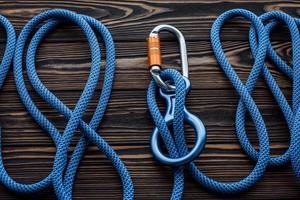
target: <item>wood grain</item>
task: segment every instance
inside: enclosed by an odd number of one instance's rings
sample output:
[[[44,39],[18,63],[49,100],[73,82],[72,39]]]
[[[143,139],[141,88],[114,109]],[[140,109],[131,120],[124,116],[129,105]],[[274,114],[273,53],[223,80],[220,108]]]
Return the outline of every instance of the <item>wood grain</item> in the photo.
[[[90,67],[89,50],[86,43],[72,43],[54,44],[44,43],[39,50],[37,58],[37,70],[40,77],[49,89],[54,90],[81,90],[83,89],[89,73]],[[128,90],[128,85],[131,89],[144,91],[147,88],[150,76],[148,71],[146,46],[145,42],[135,42],[130,44],[130,48],[127,43],[116,43],[117,55],[117,63],[114,89],[121,90]],[[232,87],[215,60],[211,47],[210,42],[205,41],[201,42],[188,42],[189,68],[190,77],[193,89],[228,89]],[[247,42],[240,42],[228,41],[224,43],[224,48],[231,62],[243,81],[245,81],[250,71],[253,60],[250,54],[249,46]],[[163,52],[164,67],[174,67],[180,71],[180,60],[176,41],[162,44]],[[291,82],[284,77],[282,73],[271,64],[269,64],[270,70],[282,88],[290,88]],[[291,51],[289,42],[274,42],[274,47],[283,58],[290,59]],[[15,91],[11,73],[3,90]],[[256,87],[260,88],[265,88],[261,80]],[[65,47],[72,45],[72,48]]]
[[[85,0],[67,1],[55,1],[43,0],[38,2],[29,0],[20,1],[1,1],[1,13],[9,18],[18,30],[30,19],[34,16],[47,9],[60,8],[68,9],[95,17],[105,23],[113,34],[116,41],[125,41],[129,42],[136,41],[144,41],[152,28],[158,24],[167,23],[176,26],[181,30],[188,40],[208,40],[211,26],[216,17],[227,10],[235,8],[242,8],[250,10],[257,14],[261,14],[268,11],[279,10],[286,12],[294,16],[298,15],[298,10],[300,6],[297,0],[291,1],[284,1],[276,0],[271,2],[267,0],[260,1],[256,0],[250,2],[246,0],[232,0],[224,2],[219,0],[209,1],[202,0],[198,1],[194,0],[188,1],[167,1],[163,0],[157,1],[100,1],[96,0],[90,1]],[[225,27],[224,39],[235,40],[246,39],[249,23],[233,23]],[[68,37],[71,35],[65,29],[61,29],[57,38],[65,40],[72,41],[83,39],[82,35],[78,37]],[[68,29],[73,32],[74,27]],[[287,37],[278,37],[283,40]],[[240,22],[239,18],[236,22]]]
[[[65,8],[97,18],[107,25],[115,40],[117,60],[117,66],[114,87],[107,111],[102,124],[98,131],[118,153],[125,163],[134,181],[136,199],[168,199],[171,191],[172,183],[172,170],[153,159],[148,145],[153,126],[146,103],[146,91],[150,77],[147,67],[146,38],[152,28],[158,24],[167,23],[174,25],[182,31],[187,41],[192,89],[187,100],[187,108],[201,118],[206,126],[208,137],[205,149],[196,162],[200,169],[211,177],[224,181],[236,181],[246,176],[255,164],[242,152],[235,135],[235,111],[239,98],[215,60],[209,40],[210,27],[217,16],[227,10],[238,7],[248,9],[258,14],[273,10],[280,10],[295,16],[299,15],[299,1],[248,1],[244,0],[216,1],[193,0],[189,1],[94,1],[81,0],[73,1],[0,1],[0,12],[11,20],[18,32],[30,18],[45,10],[53,8]],[[2,129],[4,162],[9,173],[17,180],[24,183],[37,181],[46,176],[51,170],[56,148],[47,133],[40,128],[28,113],[19,99],[11,71],[0,96],[0,122]],[[90,59],[88,46],[82,34],[76,27],[67,24],[50,33],[40,46],[36,60],[38,74],[47,87],[70,108],[74,107],[87,78],[90,68]],[[121,199],[122,191],[118,176],[111,164],[94,145],[90,145],[78,171],[74,192],[74,199]],[[262,180],[248,191],[234,196],[221,196],[206,190],[186,173],[185,199],[299,199],[299,187],[294,178],[291,167],[288,165],[279,169],[268,169]],[[253,95],[265,119],[269,133],[273,155],[279,155],[285,151],[289,143],[289,132],[283,116],[262,78],[260,78]],[[247,79],[253,59],[250,53],[247,37],[249,23],[238,18],[224,27],[222,39],[226,54],[243,81]],[[180,63],[177,43],[173,36],[162,34],[163,59],[166,67],[174,66],[178,70]],[[34,101],[44,114],[63,132],[66,122],[65,118],[48,105],[35,93],[26,78],[26,82]],[[286,32],[281,30],[272,35],[273,46],[284,59],[291,63],[291,46]],[[52,188],[32,196],[15,195],[0,184],[0,200],[27,199],[55,199]],[[269,68],[289,101],[291,100],[291,82],[272,63],[268,63]],[[258,143],[255,128],[248,115],[246,115],[247,129],[250,141],[256,148]],[[89,106],[85,118],[86,122],[90,119],[96,105],[102,82],[101,78],[97,91]],[[188,143],[191,147],[195,138],[191,127],[186,126]],[[0,53],[5,50],[5,33],[0,29]],[[70,149],[70,153],[80,135],[78,131]],[[104,61],[105,59],[105,50],[101,42]],[[163,101],[160,105],[163,111]]]

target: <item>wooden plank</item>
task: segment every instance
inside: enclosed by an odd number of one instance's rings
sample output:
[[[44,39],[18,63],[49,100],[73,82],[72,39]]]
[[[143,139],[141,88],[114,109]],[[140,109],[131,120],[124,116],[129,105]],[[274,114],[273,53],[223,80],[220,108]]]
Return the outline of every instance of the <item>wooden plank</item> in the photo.
[[[82,90],[89,74],[90,66],[89,50],[86,44],[80,43],[65,43],[57,45],[48,43],[41,46],[37,59],[37,70],[41,79],[50,90]],[[146,90],[150,79],[150,75],[148,69],[146,47],[145,42],[134,42],[129,45],[125,43],[116,43],[117,55],[117,60],[114,89],[130,90]],[[211,48],[210,42],[201,41],[203,42],[189,42],[188,45],[190,79],[192,84],[193,89],[228,89],[233,87],[225,76],[217,63]],[[240,42],[228,41],[224,43],[225,51],[230,61],[243,81],[245,81],[250,71],[253,60],[250,55],[249,46],[247,42]],[[168,42],[163,44],[163,56],[165,67],[175,66],[176,69],[180,70],[180,60],[178,50],[178,44],[175,42]],[[291,58],[290,42],[274,42],[274,47],[279,54],[289,61]],[[282,88],[290,88],[291,84],[270,62],[270,70]],[[3,90],[6,91],[14,91],[15,87],[13,81],[11,73]],[[257,85],[258,88],[266,88],[261,79]],[[100,83],[103,83],[101,78]],[[69,48],[64,47],[69,46]]]
[[[235,111],[239,98],[220,68],[213,54],[209,39],[210,27],[217,16],[227,10],[235,8],[246,8],[258,14],[273,10],[281,10],[293,16],[298,16],[297,9],[300,5],[298,1],[251,1],[244,0],[216,1],[193,0],[185,1],[89,1],[85,0],[67,1],[25,1],[0,1],[0,12],[11,20],[19,33],[24,24],[35,15],[50,8],[65,8],[97,18],[107,25],[113,36],[116,44],[117,66],[114,87],[107,111],[98,132],[115,149],[127,166],[135,185],[135,199],[169,199],[172,187],[172,170],[153,159],[149,146],[149,142],[153,125],[146,103],[146,92],[150,77],[148,70],[145,38],[153,27],[161,23],[169,23],[179,28],[186,37],[189,57],[190,75],[192,89],[187,99],[187,108],[201,118],[206,126],[208,137],[205,149],[196,161],[197,166],[209,176],[221,181],[236,181],[246,176],[255,164],[242,151],[235,134]],[[11,71],[0,96],[0,124],[2,128],[4,162],[9,173],[18,181],[25,183],[37,181],[46,176],[51,171],[56,149],[51,138],[38,126],[24,107],[17,94]],[[41,45],[36,59],[38,75],[48,88],[70,108],[74,107],[88,76],[90,65],[89,49],[83,34],[76,27],[67,25],[59,28],[48,35]],[[109,161],[94,145],[90,145],[80,166],[77,176],[74,192],[74,199],[121,199],[122,195],[121,183],[116,172]],[[299,186],[294,177],[290,164],[284,167],[268,169],[262,180],[247,192],[232,196],[218,195],[203,188],[200,184],[195,182],[187,172],[184,199],[299,199]],[[266,122],[272,149],[271,153],[275,156],[284,152],[289,144],[289,131],[283,116],[266,85],[260,77],[253,96]],[[225,26],[222,35],[224,49],[230,61],[243,81],[245,81],[251,69],[252,60],[247,39],[248,23],[238,18]],[[163,62],[165,67],[175,66],[176,70],[180,68],[178,45],[174,37],[162,33]],[[62,132],[66,124],[66,119],[46,103],[34,92],[25,76],[27,86],[34,101],[51,122]],[[288,34],[284,29],[272,34],[273,46],[284,59],[291,63],[292,54]],[[52,188],[32,196],[16,195],[0,184],[0,200],[31,199],[55,199]],[[271,71],[290,103],[292,83],[271,63],[267,63]],[[255,128],[248,115],[246,115],[246,126],[251,143],[257,148],[258,144]],[[83,119],[89,120],[96,105],[102,82],[102,76],[96,92]],[[191,127],[186,126],[186,135],[189,146],[193,145],[195,138]],[[4,52],[5,42],[4,31],[0,29],[0,52]],[[70,154],[80,135],[78,130],[70,148]],[[159,105],[163,111],[163,104],[160,100]],[[105,51],[102,43],[101,48],[104,55]]]
[[[9,18],[12,22],[18,31],[22,28],[27,21],[36,15],[43,11],[54,8],[61,8],[68,9],[91,16],[100,20],[108,27],[116,41],[144,41],[149,32],[158,24],[166,23],[177,26],[184,34],[187,40],[209,40],[209,34],[211,26],[217,16],[230,9],[241,8],[247,9],[259,15],[265,12],[275,10],[281,10],[293,16],[298,16],[296,10],[299,6],[296,1],[283,2],[278,0],[270,2],[266,0],[260,1],[251,1],[243,0],[222,2],[224,1],[207,1],[203,0],[197,1],[130,1],[90,1],[86,0],[68,1],[52,1],[46,0],[37,2],[29,0],[23,1],[2,1],[0,9],[1,14]],[[232,23],[224,28],[224,39],[235,40],[247,40],[249,23],[245,21],[241,22],[239,18],[238,23]],[[55,36],[55,41],[60,40],[82,40],[84,35],[74,34],[74,28],[69,27],[59,30]],[[277,39],[284,40],[288,37],[278,36]],[[71,33],[73,37],[69,37]]]
[[[105,117],[99,132],[113,147],[123,159],[132,175],[137,190],[136,195],[137,199],[167,199],[169,194],[172,181],[170,169],[162,166],[152,158],[149,147],[150,134],[153,126],[149,117],[145,100],[145,94],[141,92],[134,94],[130,91],[114,91]],[[210,176],[226,181],[233,181],[246,175],[251,168],[252,164],[242,152],[234,134],[234,118],[236,103],[238,99],[234,92],[229,90],[193,90],[188,99],[188,108],[201,117],[207,127],[208,139],[205,151],[201,155],[197,162],[200,168]],[[0,117],[3,128],[4,159],[8,170],[18,181],[31,182],[46,176],[51,169],[55,148],[50,139],[34,122],[26,112],[15,93],[9,92],[1,94],[0,103],[2,111]],[[120,198],[121,191],[117,176],[110,164],[98,150],[95,146],[91,146],[80,168],[75,190],[75,197],[94,198],[99,196],[96,191],[100,192],[102,198]],[[254,93],[254,97],[263,113],[269,128],[273,155],[277,155],[286,149],[289,137],[285,123],[275,104],[266,91],[260,90]],[[276,196],[282,196],[288,191],[291,197],[298,195],[298,189],[295,185],[291,169],[284,168],[283,170],[270,170],[262,182],[248,192],[238,197],[250,199],[267,196],[271,198],[274,194],[269,192],[277,185],[277,181],[281,182],[280,190],[276,192]],[[217,198],[189,178],[188,177],[185,195],[187,199],[197,196],[205,198]],[[34,95],[34,99],[37,104],[50,120],[54,122],[61,131],[65,124],[63,118]],[[79,92],[69,91],[59,91],[55,93],[70,107],[74,107],[75,101],[74,97],[79,95]],[[257,142],[253,125],[248,121],[249,138],[255,145]],[[187,134],[188,141],[191,146],[195,138],[190,127],[188,127]],[[96,105],[96,99],[93,100],[85,118],[90,118],[93,109]],[[9,98],[13,101],[5,101]],[[276,182],[272,177],[276,176]]]
[[[127,144],[148,144],[148,136],[150,135],[153,125],[147,107],[145,93],[141,92],[134,94],[130,91],[114,91],[103,123],[100,130],[101,135],[107,136],[110,141],[117,144],[123,141]],[[187,103],[188,109],[198,115],[204,122],[209,132],[208,137],[214,140],[207,140],[213,143],[236,143],[234,133],[234,119],[238,98],[234,91],[230,90],[223,91],[221,90],[193,90],[187,99]],[[18,134],[19,130],[30,135],[44,132],[36,129],[40,129],[34,122],[26,111],[16,94],[8,93],[3,93],[0,98],[1,108],[0,118],[4,132],[8,131],[11,138],[11,145],[18,141],[13,139],[20,136],[22,141],[23,136]],[[260,91],[255,91],[253,95],[266,120],[268,128],[271,130],[271,138],[280,143],[288,139],[287,128],[278,107],[270,95],[268,91],[262,90]],[[35,95],[34,96],[34,101],[45,115],[61,130],[63,130],[66,120],[56,111]],[[76,96],[79,96],[79,92],[56,92],[57,96],[71,108],[75,106],[76,100]],[[90,104],[85,117],[88,122],[97,104],[97,100],[95,96]],[[250,131],[250,139],[256,140],[255,131],[251,121],[247,120]],[[40,138],[35,138],[39,140],[30,141],[30,143],[39,144],[43,144]],[[188,127],[189,132],[192,133],[191,127]],[[189,138],[195,138],[190,133]],[[287,93],[289,100],[291,96]],[[43,138],[47,136],[42,133]],[[159,102],[162,108],[163,103]],[[222,135],[218,134],[223,130]]]

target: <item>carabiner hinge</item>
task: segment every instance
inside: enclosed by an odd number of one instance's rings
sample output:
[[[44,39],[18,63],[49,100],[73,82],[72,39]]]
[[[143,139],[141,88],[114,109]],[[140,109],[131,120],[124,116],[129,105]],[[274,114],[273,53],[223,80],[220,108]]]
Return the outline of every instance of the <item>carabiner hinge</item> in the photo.
[[[186,45],[184,37],[180,31],[176,28],[172,26],[168,25],[159,25],[154,28],[151,32],[147,40],[148,40],[148,60],[150,72],[153,78],[158,85],[160,87],[167,91],[173,91],[175,90],[175,86],[169,84],[162,80],[160,76],[160,71],[162,67],[162,62],[160,44],[159,32],[162,31],[167,31],[172,33],[175,34],[179,42],[180,48],[180,52],[182,71],[182,75],[187,78],[188,78],[188,67],[187,54]]]

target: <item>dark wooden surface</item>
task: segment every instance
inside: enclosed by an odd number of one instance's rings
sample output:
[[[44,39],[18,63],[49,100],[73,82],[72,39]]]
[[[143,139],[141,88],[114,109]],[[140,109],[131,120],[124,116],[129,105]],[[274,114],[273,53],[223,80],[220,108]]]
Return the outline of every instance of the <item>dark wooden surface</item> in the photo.
[[[166,23],[177,26],[186,37],[189,57],[192,90],[187,101],[189,110],[200,116],[206,127],[208,136],[206,148],[196,162],[200,169],[211,177],[224,181],[236,181],[247,175],[254,165],[242,152],[235,136],[234,119],[238,97],[218,66],[212,52],[209,39],[210,28],[216,17],[228,9],[237,8],[249,9],[257,14],[273,10],[282,10],[296,17],[300,11],[299,1],[249,1],[245,0],[217,1],[91,1],[84,0],[72,1],[31,1],[0,1],[0,13],[11,20],[18,32],[27,21],[42,11],[53,8],[63,8],[87,14],[100,20],[109,28],[115,40],[117,56],[117,67],[114,86],[109,106],[99,132],[120,155],[133,178],[136,199],[168,199],[171,191],[172,181],[171,169],[162,165],[153,159],[149,147],[149,139],[153,126],[147,107],[145,98],[147,85],[150,78],[147,68],[147,62],[145,38],[153,27],[162,23]],[[11,72],[0,95],[0,122],[3,133],[3,150],[5,165],[9,173],[18,181],[28,183],[39,180],[51,171],[55,149],[51,140],[47,135],[34,121],[27,112],[17,96]],[[56,30],[42,43],[37,56],[38,73],[45,84],[49,88],[70,107],[73,108],[88,76],[90,61],[89,50],[82,34],[76,27],[68,26]],[[90,146],[83,160],[78,173],[74,193],[74,199],[120,199],[122,192],[117,174],[111,164],[95,146]],[[187,174],[184,199],[218,199],[231,198],[253,199],[298,198],[300,194],[299,186],[295,181],[290,165],[277,169],[268,169],[263,179],[248,191],[234,197],[224,197],[207,191]],[[273,155],[278,155],[287,148],[289,141],[289,132],[282,116],[264,83],[260,80],[253,95],[263,114],[269,130]],[[236,20],[224,27],[222,39],[226,52],[238,73],[245,80],[252,64],[247,38],[248,22]],[[164,64],[176,66],[180,63],[177,44],[174,38],[162,34],[163,42]],[[286,31],[280,31],[273,35],[273,46],[287,61],[292,55]],[[31,94],[40,109],[63,131],[66,120],[44,102],[35,93]],[[0,199],[54,199],[53,190],[49,189],[38,195],[27,197],[17,196],[0,185]],[[291,83],[271,65],[272,73],[290,100]],[[249,139],[257,146],[257,140],[252,122],[248,120]],[[96,95],[85,117],[90,117],[96,104]],[[189,144],[193,143],[194,138],[192,130],[188,128],[187,135]],[[0,48],[2,53],[5,42],[4,31],[1,30]]]

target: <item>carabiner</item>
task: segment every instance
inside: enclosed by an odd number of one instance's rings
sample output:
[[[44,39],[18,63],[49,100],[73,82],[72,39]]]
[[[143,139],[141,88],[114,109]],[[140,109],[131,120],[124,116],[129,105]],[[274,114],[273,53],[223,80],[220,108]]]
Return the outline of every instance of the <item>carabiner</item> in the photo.
[[[159,32],[163,31],[167,31],[173,33],[177,38],[179,42],[180,48],[180,52],[182,71],[182,75],[187,78],[188,78],[188,66],[187,53],[185,39],[182,33],[176,28],[172,26],[168,25],[157,25],[151,32],[148,38],[148,59],[150,72],[153,78],[159,87],[164,89],[166,91],[175,91],[175,86],[169,84],[162,80],[161,76],[160,75],[160,71],[162,67],[160,44]]]
[[[148,38],[148,59],[149,63],[150,71],[154,80],[159,88],[160,95],[165,101],[166,105],[166,109],[164,117],[165,125],[169,125],[173,123],[174,117],[176,100],[176,96],[175,92],[176,88],[174,85],[170,85],[161,78],[161,69],[162,67],[160,45],[159,32],[164,30],[175,34],[179,42],[180,48],[180,52],[182,71],[182,77],[185,82],[185,94],[187,95],[190,89],[190,82],[188,78],[188,66],[186,46],[184,37],[180,31],[174,27],[169,25],[159,25],[154,28],[151,32]],[[184,120],[188,123],[194,128],[196,136],[196,141],[194,146],[189,153],[181,157],[175,158],[168,157],[164,155],[159,146],[159,142],[158,138],[160,133],[157,127],[153,130],[151,140],[151,146],[152,152],[155,158],[162,163],[167,165],[178,166],[184,165],[191,162],[200,154],[204,147],[206,139],[206,133],[205,128],[201,120],[197,117],[188,111],[184,105]]]

